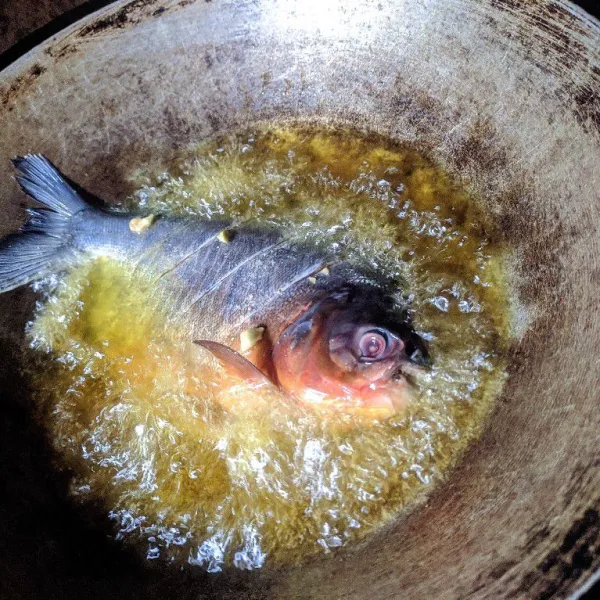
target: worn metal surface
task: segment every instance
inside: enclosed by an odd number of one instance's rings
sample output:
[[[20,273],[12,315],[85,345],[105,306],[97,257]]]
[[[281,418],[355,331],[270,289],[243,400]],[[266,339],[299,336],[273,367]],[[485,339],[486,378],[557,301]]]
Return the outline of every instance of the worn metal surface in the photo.
[[[0,0],[0,53],[4,52],[19,40],[29,34],[35,29],[45,26],[53,19],[83,4],[86,0],[37,0],[33,2],[20,2]]]
[[[65,534],[38,518],[25,536],[16,524],[2,540],[13,559],[4,562],[3,584],[26,595],[71,597],[139,597],[374,598],[560,598],[577,589],[600,564],[600,454],[599,450],[600,258],[600,25],[562,0],[396,0],[212,1],[136,0],[115,4],[65,31],[0,73],[0,175],[1,235],[15,228],[23,216],[7,158],[19,153],[42,151],[90,191],[110,201],[130,191],[127,174],[141,163],[163,164],[181,147],[221,131],[282,119],[305,119],[356,126],[414,144],[455,172],[478,192],[499,223],[498,233],[515,248],[513,280],[521,308],[519,338],[512,353],[509,383],[483,436],[448,479],[424,505],[354,551],[319,559],[297,570],[206,579],[202,576],[159,573],[120,559],[118,549],[109,548],[95,532]],[[25,523],[18,499],[32,520],[53,501],[76,533],[80,524],[60,498],[60,485],[46,480],[43,443],[28,419],[25,382],[15,383],[13,362],[32,298],[24,291],[0,297],[4,406],[9,415],[2,440],[9,453],[28,457],[24,475],[6,458],[21,487],[3,517]],[[101,560],[89,549],[94,543],[102,547]],[[33,554],[34,545],[53,551]]]

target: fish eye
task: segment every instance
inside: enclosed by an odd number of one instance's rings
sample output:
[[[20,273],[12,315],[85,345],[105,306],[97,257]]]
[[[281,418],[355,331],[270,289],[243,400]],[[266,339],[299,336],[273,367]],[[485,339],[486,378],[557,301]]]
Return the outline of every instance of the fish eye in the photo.
[[[374,329],[363,332],[358,342],[358,349],[360,354],[360,358],[367,361],[374,361],[383,358],[386,354],[389,344],[389,337],[387,333],[383,331]]]

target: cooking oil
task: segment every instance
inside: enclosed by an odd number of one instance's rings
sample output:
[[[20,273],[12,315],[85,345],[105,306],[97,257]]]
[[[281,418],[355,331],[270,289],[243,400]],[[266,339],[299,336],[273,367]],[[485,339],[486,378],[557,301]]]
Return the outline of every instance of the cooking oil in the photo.
[[[139,190],[122,205],[155,214],[277,223],[311,241],[367,263],[401,283],[393,292],[408,302],[416,330],[428,343],[433,365],[420,379],[416,396],[407,411],[369,424],[311,414],[272,389],[255,390],[229,380],[219,368],[198,364],[184,322],[168,327],[163,303],[155,300],[150,279],[107,259],[97,259],[37,286],[45,294],[28,329],[32,352],[31,371],[39,413],[56,451],[56,465],[72,474],[70,491],[76,503],[103,508],[112,536],[148,560],[200,566],[212,573],[228,568],[252,569],[296,564],[317,553],[330,553],[355,543],[406,510],[442,481],[469,443],[477,437],[505,378],[504,357],[510,326],[502,248],[492,237],[493,227],[477,202],[439,167],[410,148],[399,147],[385,139],[355,132],[291,127],[234,135],[208,141],[184,152],[167,173],[135,172],[131,177]]]

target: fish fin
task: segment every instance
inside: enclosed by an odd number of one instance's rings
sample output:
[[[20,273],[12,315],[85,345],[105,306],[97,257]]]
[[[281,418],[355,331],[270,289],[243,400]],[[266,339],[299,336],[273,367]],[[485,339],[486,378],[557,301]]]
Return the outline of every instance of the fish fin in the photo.
[[[16,178],[25,193],[43,205],[41,209],[28,209],[29,219],[21,228],[21,233],[9,235],[0,241],[0,293],[11,290],[55,271],[67,262],[66,259],[73,256],[74,252],[69,246],[71,222],[72,216],[88,207],[87,203],[81,198],[65,180],[58,170],[43,155],[29,155],[12,160],[18,172]]]
[[[223,367],[228,371],[236,375],[246,381],[258,385],[273,385],[272,381],[250,361],[234,350],[225,345],[217,342],[206,340],[197,340],[193,342],[211,352]]]
[[[87,207],[87,203],[79,195],[67,182],[60,172],[42,154],[30,154],[23,157],[17,157],[12,161],[17,171],[16,180],[26,194],[52,211],[67,218]]]

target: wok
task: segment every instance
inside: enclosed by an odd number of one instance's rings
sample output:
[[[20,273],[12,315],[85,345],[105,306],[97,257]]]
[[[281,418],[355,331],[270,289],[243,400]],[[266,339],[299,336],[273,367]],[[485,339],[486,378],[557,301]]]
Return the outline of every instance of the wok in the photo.
[[[600,299],[600,24],[564,0],[305,0],[297,3],[286,0],[138,0],[116,2],[49,39],[0,73],[0,235],[17,228],[24,216],[8,158],[30,151],[43,152],[91,192],[111,202],[132,190],[127,174],[141,164],[160,169],[180,149],[209,136],[262,123],[305,120],[377,132],[412,145],[445,166],[477,194],[498,224],[498,232],[509,246],[516,327],[507,384],[482,435],[428,500],[358,547],[311,561],[299,568],[210,576],[144,564],[109,542],[101,521],[92,525],[65,499],[65,478],[54,471],[45,436],[32,418],[27,379],[19,373],[24,325],[34,304],[30,290],[19,290],[0,297],[2,448],[2,596],[8,598],[149,598],[520,598],[577,597],[600,565],[600,410]]]

